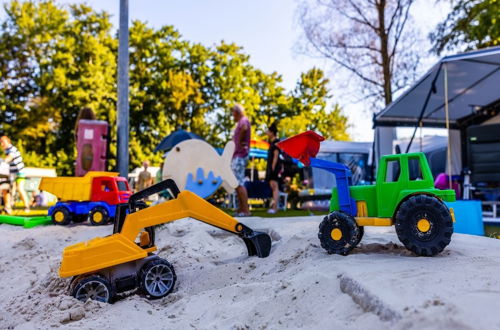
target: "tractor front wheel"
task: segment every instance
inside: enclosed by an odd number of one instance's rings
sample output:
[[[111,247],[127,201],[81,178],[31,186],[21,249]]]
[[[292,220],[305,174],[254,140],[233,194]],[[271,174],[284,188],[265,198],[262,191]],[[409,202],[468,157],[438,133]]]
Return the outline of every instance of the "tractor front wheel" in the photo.
[[[335,211],[326,216],[319,226],[319,230],[318,237],[322,246],[328,253],[333,254],[347,255],[353,248],[355,248],[362,238],[363,232],[362,227],[359,227],[353,217],[342,212]]]
[[[420,256],[433,256],[441,252],[450,243],[453,232],[453,221],[448,207],[436,197],[422,194],[413,196],[408,199],[401,204],[395,216],[395,227],[399,239],[405,246],[409,250]]]

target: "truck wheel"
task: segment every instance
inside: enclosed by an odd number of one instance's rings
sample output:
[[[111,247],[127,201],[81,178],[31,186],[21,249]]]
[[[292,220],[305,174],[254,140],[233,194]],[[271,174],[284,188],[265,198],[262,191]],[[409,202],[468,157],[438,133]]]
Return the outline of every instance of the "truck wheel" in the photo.
[[[432,256],[439,253],[450,243],[453,232],[453,221],[448,207],[436,197],[420,194],[411,197],[402,203],[396,214],[395,225],[397,234],[399,239],[405,246],[409,250],[420,256]]]
[[[160,258],[147,262],[142,268],[139,273],[140,287],[148,299],[158,299],[166,296],[173,290],[176,280],[176,275],[173,266],[166,260]]]
[[[88,217],[88,214],[80,214],[76,215],[73,215],[72,221],[75,223],[81,223],[86,221]]]
[[[319,230],[318,237],[321,243],[321,245],[328,253],[333,254],[347,255],[360,241],[364,230],[356,224],[355,218],[342,212],[335,211],[326,216],[319,226]]]
[[[96,206],[90,211],[89,215],[90,223],[93,225],[102,225],[106,224],[109,220],[109,216],[108,212],[104,207],[100,206]]]
[[[110,302],[114,295],[111,285],[109,281],[103,277],[99,275],[91,275],[81,278],[77,278],[72,285],[72,296],[79,300],[84,302],[89,299],[98,301],[106,303]]]
[[[67,225],[71,222],[72,218],[73,218],[71,213],[66,207],[62,206],[57,206],[52,213],[51,218],[53,223],[57,225]]]

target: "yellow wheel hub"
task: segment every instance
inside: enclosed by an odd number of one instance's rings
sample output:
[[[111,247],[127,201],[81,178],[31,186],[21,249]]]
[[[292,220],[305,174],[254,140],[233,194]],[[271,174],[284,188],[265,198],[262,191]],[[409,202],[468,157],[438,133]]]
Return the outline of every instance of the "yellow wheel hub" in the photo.
[[[417,227],[419,231],[425,233],[429,231],[431,226],[431,225],[428,219],[422,218],[417,223]]]
[[[103,214],[101,212],[97,212],[93,214],[93,221],[99,223],[97,222],[101,222],[103,219]]]
[[[342,237],[342,231],[338,228],[334,228],[331,232],[331,236],[333,240],[337,241],[341,239]]]
[[[64,221],[64,213],[61,211],[57,211],[54,215],[54,219],[56,222],[60,222]]]

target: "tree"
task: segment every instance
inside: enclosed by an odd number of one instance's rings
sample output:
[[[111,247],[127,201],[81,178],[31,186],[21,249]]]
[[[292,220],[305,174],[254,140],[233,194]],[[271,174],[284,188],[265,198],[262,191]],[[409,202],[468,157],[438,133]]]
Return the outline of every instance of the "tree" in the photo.
[[[458,48],[460,50],[470,50],[500,45],[500,0],[458,0],[452,10],[444,21],[438,25],[435,33],[428,35],[433,43],[433,51],[439,55],[445,50],[453,50]]]
[[[407,86],[415,78],[415,71],[419,61],[414,45],[416,41],[415,33],[406,28],[410,18],[409,12],[414,0],[304,0],[298,10],[299,14],[299,21],[306,39],[306,52],[315,54],[333,61],[336,66],[352,74],[360,84],[357,90],[365,97],[374,98],[378,105],[382,101],[386,105],[392,102],[394,93]]]
[[[161,139],[179,127],[197,133],[216,147],[222,147],[231,137],[231,130],[234,125],[229,109],[236,102],[243,104],[252,123],[254,136],[260,136],[273,121],[294,119],[289,127],[296,127],[294,133],[307,129],[320,130],[326,137],[345,138],[346,119],[336,105],[328,111],[329,94],[323,72],[315,69],[304,75],[294,91],[290,94],[283,88],[281,76],[276,72],[266,73],[250,64],[250,57],[237,45],[223,41],[211,48],[185,40],[173,26],[165,26],[155,29],[142,22],[133,21],[130,32],[130,170],[147,158],[155,165],[161,162],[162,153],[154,153],[154,149]],[[76,116],[82,107],[92,107],[99,119],[107,120],[110,125],[111,148],[110,171],[115,166],[116,140],[116,62],[117,39],[112,36],[109,15],[104,12],[96,12],[86,5],[62,6],[51,0],[33,2],[14,0],[5,5],[6,16],[0,24],[0,133],[8,135],[21,150],[28,166],[55,166],[61,175],[73,175],[76,154],[74,136]]]
[[[281,133],[287,137],[309,130],[317,131],[327,139],[344,140],[349,140],[350,138],[347,132],[348,125],[346,117],[338,104],[333,105],[328,111],[328,103],[331,98],[328,88],[329,80],[324,77],[323,71],[317,68],[314,68],[305,73],[302,73],[296,87],[292,92],[290,96],[291,100],[291,105],[296,111],[297,115],[283,119],[280,124]]]
[[[115,73],[116,69],[114,51],[117,43],[110,34],[111,26],[108,13],[95,13],[90,7],[83,5],[69,5],[69,11],[51,1],[29,2],[12,1],[4,6],[7,16],[1,26],[0,43],[0,88],[4,98],[2,102],[2,124],[1,129],[26,147],[26,151],[41,155],[39,165],[50,166],[56,165],[62,174],[73,174],[75,154],[74,141],[74,131],[76,116],[82,107],[89,106],[95,110],[99,118],[114,122],[115,114]]]

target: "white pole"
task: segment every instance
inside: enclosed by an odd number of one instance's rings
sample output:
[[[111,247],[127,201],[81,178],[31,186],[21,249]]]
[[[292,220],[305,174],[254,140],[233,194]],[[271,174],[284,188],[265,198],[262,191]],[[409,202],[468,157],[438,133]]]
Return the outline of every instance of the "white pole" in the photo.
[[[447,159],[447,169],[449,180],[449,189],[452,189],[452,185],[451,162],[451,142],[449,122],[449,115],[448,92],[448,82],[447,67],[447,63],[444,63],[444,83],[445,105],[445,114],[446,128],[448,136]]]

